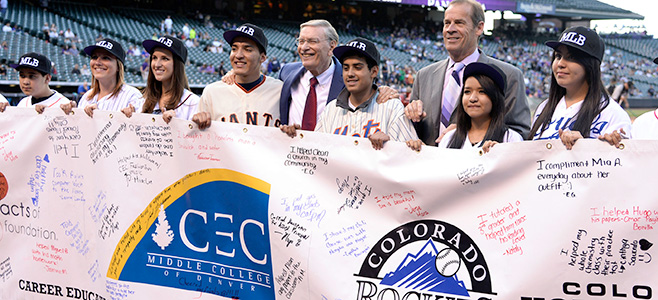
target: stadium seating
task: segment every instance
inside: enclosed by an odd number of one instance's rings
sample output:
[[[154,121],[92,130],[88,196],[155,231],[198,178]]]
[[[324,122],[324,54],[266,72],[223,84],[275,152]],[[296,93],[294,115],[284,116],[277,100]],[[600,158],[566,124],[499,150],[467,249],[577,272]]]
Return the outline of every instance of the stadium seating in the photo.
[[[174,32],[181,32],[185,22],[199,34],[209,34],[210,39],[199,39],[199,47],[189,47],[189,62],[185,70],[191,85],[201,87],[219,79],[216,74],[211,75],[200,72],[199,65],[210,64],[216,67],[223,61],[225,68],[230,69],[229,56],[230,47],[223,42],[223,53],[211,53],[202,50],[216,38],[223,41],[223,31],[234,28],[240,23],[234,20],[215,18],[211,20],[216,26],[210,28],[204,26],[201,20],[190,18],[167,11],[116,8],[108,9],[89,4],[72,4],[65,2],[50,3],[48,12],[21,1],[11,1],[8,13],[2,16],[2,24],[7,22],[21,29],[13,33],[0,33],[1,40],[7,42],[7,49],[0,48],[0,62],[7,63],[15,62],[21,54],[32,51],[40,52],[51,58],[57,70],[57,80],[74,83],[89,81],[88,77],[70,74],[73,65],[87,65],[90,59],[81,51],[84,47],[94,43],[99,36],[109,37],[120,41],[126,50],[133,46],[141,50],[143,40],[160,34],[160,22],[169,15],[174,20]],[[658,87],[658,72],[651,59],[658,54],[658,40],[650,38],[625,38],[612,37],[604,39],[608,50],[602,68],[604,80],[624,77],[634,81],[638,90],[645,91],[651,86]],[[382,57],[393,61],[396,68],[390,72],[397,72],[403,69],[416,70],[448,56],[441,42],[436,36],[422,34],[415,38],[386,29],[375,31],[347,31],[339,29],[340,41],[344,43],[358,36],[363,36],[373,41],[379,47]],[[546,82],[550,77],[550,52],[541,39],[534,39],[534,43],[524,40],[507,40],[504,44],[490,37],[480,44],[484,53],[508,62],[522,69],[529,85],[528,92],[541,94],[547,90]],[[298,61],[295,40],[300,24],[283,21],[257,19],[250,22],[262,27],[269,40],[268,56],[287,62]],[[144,85],[139,69],[144,60],[141,56],[128,55],[126,61],[126,82],[139,86]],[[560,7],[576,9],[596,9],[602,11],[611,11],[619,9],[595,0],[574,1],[558,0]],[[53,24],[62,32],[70,28],[77,36],[77,40],[69,41],[60,36],[52,40],[42,30],[44,23]],[[62,49],[74,44],[80,51],[80,55],[64,55]],[[6,76],[1,76],[0,80],[17,81],[17,73],[9,68]],[[557,0],[528,0],[532,3],[554,4]]]

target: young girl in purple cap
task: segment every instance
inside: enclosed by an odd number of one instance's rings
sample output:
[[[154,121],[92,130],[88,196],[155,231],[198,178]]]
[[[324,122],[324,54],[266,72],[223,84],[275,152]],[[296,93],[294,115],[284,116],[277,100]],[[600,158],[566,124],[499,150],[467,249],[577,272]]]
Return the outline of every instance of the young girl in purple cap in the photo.
[[[147,79],[147,83],[144,93],[145,103],[141,112],[146,113],[162,114],[163,118],[167,123],[174,117],[187,120],[191,120],[192,116],[198,111],[199,97],[190,91],[188,82],[185,71],[185,62],[187,59],[187,50],[183,43],[177,38],[170,36],[164,36],[157,40],[146,40],[142,43],[147,52],[150,54],[150,67]]]
[[[523,141],[522,136],[514,130],[510,130],[504,123],[505,112],[504,93],[506,82],[505,74],[495,66],[483,63],[475,62],[465,66],[462,92],[459,98],[454,112],[456,117],[456,130],[448,131],[437,147],[460,149],[481,148],[486,154],[496,143],[507,142],[516,142]]]
[[[598,138],[618,147],[621,140],[630,130],[631,123],[628,114],[615,102],[610,100],[601,80],[600,64],[604,54],[604,46],[603,42],[597,33],[586,27],[579,26],[567,29],[562,34],[559,41],[550,41],[545,44],[554,49],[552,67],[552,76],[549,94],[549,98],[540,104],[537,109],[534,117],[529,138],[534,140],[547,139],[560,139],[567,149],[571,149],[578,139],[584,138]]]

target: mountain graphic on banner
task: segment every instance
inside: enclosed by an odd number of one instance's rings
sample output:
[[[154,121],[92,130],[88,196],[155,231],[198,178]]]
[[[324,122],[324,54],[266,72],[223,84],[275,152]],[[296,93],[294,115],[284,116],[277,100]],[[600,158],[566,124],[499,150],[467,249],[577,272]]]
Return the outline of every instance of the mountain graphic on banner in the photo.
[[[463,296],[469,296],[468,292],[463,282],[458,279],[456,275],[449,277],[442,276],[437,270],[435,264],[435,260],[438,252],[432,240],[430,238],[420,251],[415,254],[408,254],[394,272],[390,272],[385,275],[380,284],[417,290],[430,291]]]

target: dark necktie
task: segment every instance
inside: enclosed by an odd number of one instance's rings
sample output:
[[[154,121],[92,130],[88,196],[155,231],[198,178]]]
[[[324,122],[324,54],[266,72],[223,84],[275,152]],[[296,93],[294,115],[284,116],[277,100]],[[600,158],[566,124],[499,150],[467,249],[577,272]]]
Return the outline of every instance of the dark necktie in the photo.
[[[316,77],[312,77],[310,80],[310,89],[306,100],[302,122],[302,129],[305,130],[313,131],[316,125],[317,111],[317,98],[315,86],[319,83]]]

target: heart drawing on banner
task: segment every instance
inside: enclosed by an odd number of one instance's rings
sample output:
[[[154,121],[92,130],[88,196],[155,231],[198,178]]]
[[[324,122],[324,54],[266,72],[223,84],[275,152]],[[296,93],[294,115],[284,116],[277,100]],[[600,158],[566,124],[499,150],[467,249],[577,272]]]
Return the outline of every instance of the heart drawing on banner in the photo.
[[[641,250],[646,251],[650,249],[653,245],[654,244],[650,242],[645,239],[641,239],[639,242]]]

